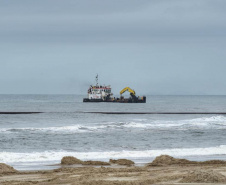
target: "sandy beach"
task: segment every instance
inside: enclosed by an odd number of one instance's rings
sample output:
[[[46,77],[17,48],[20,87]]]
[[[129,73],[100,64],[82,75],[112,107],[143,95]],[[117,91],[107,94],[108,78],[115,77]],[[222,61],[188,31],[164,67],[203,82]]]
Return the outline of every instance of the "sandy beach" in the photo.
[[[0,184],[5,185],[14,185],[18,184],[23,185],[37,184],[44,185],[53,185],[57,184],[72,185],[136,185],[163,184],[197,184],[201,185],[208,184],[226,184],[226,161],[215,160],[200,162],[189,161],[185,159],[178,159],[165,155],[158,157],[152,162],[140,167],[135,166],[131,160],[112,160],[108,163],[104,162],[102,166],[100,161],[82,161],[72,157],[66,159],[67,166],[62,159],[60,168],[54,170],[32,171],[18,171],[9,166],[2,163],[0,166]],[[71,163],[71,165],[67,164]]]

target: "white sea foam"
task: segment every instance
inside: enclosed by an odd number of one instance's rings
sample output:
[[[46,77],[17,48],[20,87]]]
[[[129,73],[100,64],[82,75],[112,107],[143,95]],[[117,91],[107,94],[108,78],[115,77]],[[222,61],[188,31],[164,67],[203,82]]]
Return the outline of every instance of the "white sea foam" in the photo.
[[[135,121],[147,121],[147,119],[132,119]]]
[[[158,120],[153,122],[153,126],[154,125],[158,127],[166,127],[168,128],[172,127],[189,128],[201,128],[205,129],[212,128],[218,128],[222,129],[225,125],[226,127],[226,117],[222,116],[214,116],[210,117],[205,117],[193,119],[185,120],[167,121],[160,121]]]
[[[129,127],[134,128],[141,128],[160,129],[193,129],[197,128],[206,129],[226,129],[226,117],[222,116],[213,116],[211,117],[205,117],[193,119],[185,120],[176,120],[172,121],[164,120],[155,120],[151,121],[147,120],[143,120],[140,122],[134,122],[134,121],[126,123],[122,126],[129,128]]]
[[[46,127],[42,128],[36,127],[17,128],[4,128],[0,129],[0,132],[5,132],[9,133],[16,132],[26,131],[31,132],[49,132],[47,133],[56,132],[91,132],[102,128],[102,126],[97,127],[93,126],[94,127],[90,126],[74,125],[70,126],[54,127]]]
[[[80,159],[85,160],[89,159],[94,160],[102,159],[102,160],[106,159],[107,160],[111,158],[129,158],[134,159],[149,158],[153,158],[157,156],[165,154],[170,155],[175,157],[198,156],[224,155],[226,155],[226,145],[221,145],[216,147],[202,148],[185,148],[163,149],[150,150],[140,151],[116,151],[94,152],[79,152],[57,151],[48,151],[42,152],[24,153],[4,152],[0,152],[0,161],[5,163],[9,163],[10,164],[20,162],[29,163],[33,162],[39,163],[43,162],[52,163],[59,163],[63,156],[74,156]]]

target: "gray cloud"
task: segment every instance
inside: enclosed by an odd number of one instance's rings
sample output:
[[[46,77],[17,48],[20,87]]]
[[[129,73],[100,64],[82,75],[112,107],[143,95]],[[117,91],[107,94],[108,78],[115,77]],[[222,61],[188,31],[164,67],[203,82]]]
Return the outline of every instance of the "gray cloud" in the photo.
[[[1,93],[85,93],[89,83],[93,83],[95,74],[99,72],[101,81],[106,84],[112,84],[116,93],[125,86],[130,85],[141,93],[156,94],[226,94],[226,87],[224,70],[226,66],[225,60],[226,38],[226,2],[222,0],[182,0],[120,0],[115,1],[87,0],[80,1],[72,0],[19,1],[8,1],[0,1],[0,48],[1,52],[0,59],[1,66],[0,71],[0,77]]]
[[[33,41],[52,41],[56,40],[63,41],[86,41],[86,39],[93,41],[119,41],[148,40],[155,37],[190,36],[209,36],[216,35],[225,36],[226,27],[224,23],[226,18],[225,13],[221,7],[226,4],[221,1],[194,1],[161,1],[157,3],[159,1],[95,1],[44,1],[47,3],[32,1],[26,1],[10,5],[1,5],[2,19],[0,20],[2,27],[0,32],[4,40]],[[221,2],[220,6],[216,6],[217,2]]]

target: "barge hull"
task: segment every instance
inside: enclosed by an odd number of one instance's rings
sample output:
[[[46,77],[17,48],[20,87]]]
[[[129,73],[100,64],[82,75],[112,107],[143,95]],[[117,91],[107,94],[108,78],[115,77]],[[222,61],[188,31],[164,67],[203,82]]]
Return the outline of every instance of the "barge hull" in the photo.
[[[130,98],[120,99],[119,98],[115,99],[109,99],[105,100],[101,99],[93,99],[85,98],[84,97],[83,102],[104,102],[119,103],[146,103],[146,97],[143,97],[143,99],[134,99]]]

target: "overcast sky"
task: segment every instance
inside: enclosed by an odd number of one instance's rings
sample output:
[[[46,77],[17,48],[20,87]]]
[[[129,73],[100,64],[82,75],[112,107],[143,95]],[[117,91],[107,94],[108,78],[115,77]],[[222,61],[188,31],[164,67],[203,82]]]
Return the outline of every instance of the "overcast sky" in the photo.
[[[86,94],[88,86],[95,83],[95,75],[99,73],[99,82],[106,85],[111,84],[113,93],[118,94],[121,89],[128,86],[136,90],[138,95],[176,95],[180,94],[197,95],[226,95],[226,0],[19,0],[0,0],[0,93],[5,94],[66,94]]]

